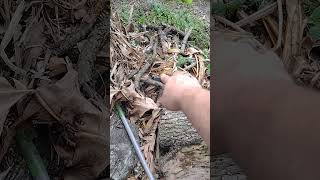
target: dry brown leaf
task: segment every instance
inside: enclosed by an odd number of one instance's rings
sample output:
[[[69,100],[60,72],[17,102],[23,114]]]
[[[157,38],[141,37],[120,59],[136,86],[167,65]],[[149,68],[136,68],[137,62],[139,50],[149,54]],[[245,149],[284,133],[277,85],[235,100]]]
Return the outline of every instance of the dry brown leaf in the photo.
[[[196,49],[191,47],[189,47],[188,49],[187,47],[185,54],[188,55],[199,54],[197,53],[203,54],[202,51]]]
[[[197,73],[197,78],[199,82],[202,82],[205,76],[205,74],[206,68],[204,63],[204,59],[202,55],[195,55],[196,57],[197,62],[198,60],[198,65],[199,67]]]
[[[158,105],[150,98],[146,97],[144,97],[136,92],[134,85],[134,83],[130,81],[130,85],[126,87],[121,88],[121,93],[129,100],[131,105],[133,108],[130,114],[130,120],[132,120],[134,122],[143,116],[147,111],[151,110],[155,110],[159,109]]]
[[[48,67],[47,67],[49,71],[49,76],[52,77],[59,75],[60,75],[67,72],[67,68],[66,63],[64,59],[65,58],[51,57],[49,61]]]
[[[111,105],[110,109],[112,109],[114,106],[114,102],[116,102],[121,98],[120,96],[120,92],[121,92],[119,88],[111,86],[110,87],[110,107]]]
[[[25,109],[22,117],[27,118],[32,117],[41,117],[41,120],[54,123],[58,123],[66,129],[61,136],[65,140],[54,143],[55,149],[60,157],[66,162],[68,167],[64,173],[64,179],[73,180],[84,179],[82,180],[90,179],[93,177],[97,177],[100,172],[105,169],[109,157],[107,156],[108,152],[106,135],[107,131],[106,108],[93,100],[89,101],[82,96],[78,82],[78,76],[77,72],[68,66],[68,72],[59,80],[57,82],[42,86],[36,89],[35,97],[37,98],[32,99]]]
[[[180,50],[177,48],[172,48],[168,49],[167,53],[169,54],[173,54],[176,53],[176,54],[180,53]]]
[[[0,135],[1,135],[3,128],[4,123],[11,107],[16,103],[22,98],[26,95],[33,92],[32,90],[26,90],[26,89],[22,84],[15,80],[16,85],[17,83],[16,88],[12,87],[11,85],[5,78],[1,77],[0,78],[0,124]]]

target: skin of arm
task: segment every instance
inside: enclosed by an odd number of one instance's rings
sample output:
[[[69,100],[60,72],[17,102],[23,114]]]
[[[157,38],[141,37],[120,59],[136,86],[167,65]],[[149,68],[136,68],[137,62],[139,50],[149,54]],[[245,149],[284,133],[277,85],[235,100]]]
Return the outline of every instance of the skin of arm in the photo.
[[[189,120],[207,144],[210,145],[210,92],[202,88],[197,80],[189,74],[180,72],[176,72],[171,76],[165,75],[161,75],[161,79],[165,86],[163,93],[159,100],[162,105],[169,110],[176,111],[180,111],[184,112]]]

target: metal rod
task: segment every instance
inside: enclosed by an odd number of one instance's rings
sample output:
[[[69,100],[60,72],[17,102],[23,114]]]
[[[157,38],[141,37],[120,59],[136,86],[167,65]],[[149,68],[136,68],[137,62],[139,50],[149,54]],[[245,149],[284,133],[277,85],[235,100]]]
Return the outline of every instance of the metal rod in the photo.
[[[148,165],[147,164],[146,160],[145,160],[143,155],[140,149],[140,147],[137,142],[128,123],[128,121],[124,114],[124,113],[120,105],[117,104],[116,107],[118,114],[123,123],[125,128],[132,143],[139,159],[147,175],[150,180],[154,180],[154,178]]]

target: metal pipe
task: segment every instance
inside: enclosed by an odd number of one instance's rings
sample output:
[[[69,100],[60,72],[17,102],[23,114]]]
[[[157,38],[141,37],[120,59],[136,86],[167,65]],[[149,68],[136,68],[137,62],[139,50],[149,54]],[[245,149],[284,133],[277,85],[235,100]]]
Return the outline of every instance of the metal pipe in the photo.
[[[134,147],[136,153],[147,175],[150,180],[154,180],[154,178],[148,165],[147,164],[146,160],[145,160],[143,155],[140,149],[140,147],[137,142],[131,129],[128,123],[128,121],[124,114],[124,113],[120,105],[117,104],[116,107],[116,109],[120,118],[122,121],[130,139]]]

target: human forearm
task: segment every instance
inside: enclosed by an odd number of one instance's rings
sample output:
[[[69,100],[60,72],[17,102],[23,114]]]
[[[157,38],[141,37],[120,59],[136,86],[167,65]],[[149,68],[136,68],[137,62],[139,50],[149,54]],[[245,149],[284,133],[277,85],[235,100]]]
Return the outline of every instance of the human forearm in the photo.
[[[177,72],[172,76],[162,75],[161,80],[165,83],[165,87],[162,95],[159,101],[163,106],[170,110],[175,111],[183,111],[186,115],[192,124],[207,144],[210,145],[210,95],[209,91],[202,88],[197,79],[193,77],[189,74],[181,72]]]
[[[181,100],[181,110],[185,113],[189,120],[207,144],[210,145],[210,95],[209,91],[201,88],[194,88],[187,91],[183,94],[183,98]]]

